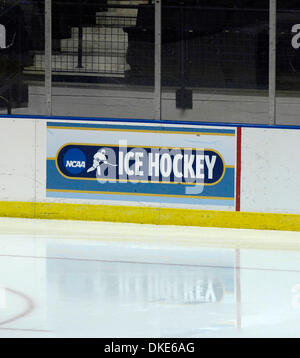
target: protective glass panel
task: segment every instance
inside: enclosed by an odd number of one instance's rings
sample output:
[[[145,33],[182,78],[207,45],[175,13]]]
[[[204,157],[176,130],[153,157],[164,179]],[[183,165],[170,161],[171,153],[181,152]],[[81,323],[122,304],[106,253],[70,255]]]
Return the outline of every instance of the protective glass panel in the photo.
[[[52,77],[53,81],[52,94],[52,114],[66,116],[129,118],[153,118],[154,50],[154,18],[151,13],[153,6],[149,5],[149,1],[139,1],[81,0],[61,1],[53,0],[52,13]]]
[[[0,113],[5,114],[40,115],[45,115],[44,79],[44,75],[40,67],[38,71],[34,70],[37,65],[35,55],[35,53],[39,53],[39,56],[44,56],[44,0],[25,1],[7,0],[0,0]]]
[[[293,125],[300,125],[299,112],[300,96],[300,5],[299,1],[291,0],[277,0],[277,54],[276,59],[277,81],[277,98],[276,123],[278,124]]]
[[[240,0],[192,0],[188,1],[170,0],[164,0],[162,11],[162,84],[163,88],[162,101],[162,119],[225,122],[264,123],[268,121],[268,102],[269,24],[269,0],[252,1]]]

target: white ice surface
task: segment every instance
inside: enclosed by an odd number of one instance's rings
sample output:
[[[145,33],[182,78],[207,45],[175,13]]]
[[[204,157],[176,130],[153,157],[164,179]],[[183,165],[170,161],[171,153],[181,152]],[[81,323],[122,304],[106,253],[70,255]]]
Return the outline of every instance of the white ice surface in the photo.
[[[300,233],[267,231],[220,229],[109,223],[35,220],[0,218],[0,337],[299,337],[300,299]]]

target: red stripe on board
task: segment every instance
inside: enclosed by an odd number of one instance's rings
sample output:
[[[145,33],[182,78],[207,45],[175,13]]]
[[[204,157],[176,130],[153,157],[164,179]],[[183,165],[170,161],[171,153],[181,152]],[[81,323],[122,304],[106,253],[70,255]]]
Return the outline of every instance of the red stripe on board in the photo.
[[[238,127],[237,130],[237,144],[236,171],[236,211],[240,211],[240,206],[241,186],[241,153],[242,131],[241,127]]]

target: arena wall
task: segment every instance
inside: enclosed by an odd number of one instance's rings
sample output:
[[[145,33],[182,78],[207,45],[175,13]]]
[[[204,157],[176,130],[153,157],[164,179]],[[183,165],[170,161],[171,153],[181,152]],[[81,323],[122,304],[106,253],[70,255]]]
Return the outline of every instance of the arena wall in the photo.
[[[147,121],[87,120],[52,118],[8,118],[2,117],[0,123],[0,146],[1,154],[0,189],[0,216],[58,219],[67,219],[145,223],[169,225],[183,225],[283,230],[293,230],[300,231],[300,180],[299,157],[300,127],[281,127],[245,126],[190,123],[172,124]],[[178,185],[183,183],[171,183],[151,182],[147,187],[152,188],[150,193],[141,193],[142,184],[134,185],[131,193],[123,192],[123,188],[130,188],[120,180],[118,190],[113,187],[106,192],[107,184],[93,182],[91,177],[81,178],[66,176],[59,167],[59,160],[52,157],[52,151],[59,153],[71,143],[80,144],[83,151],[93,144],[118,147],[110,142],[114,139],[128,139],[127,145],[148,148],[185,146],[194,148],[195,141],[213,149],[210,153],[219,153],[226,167],[220,177],[213,178],[201,195],[202,185]],[[103,133],[98,127],[107,125]],[[208,149],[202,153],[209,154]],[[198,191],[193,193],[195,187]]]

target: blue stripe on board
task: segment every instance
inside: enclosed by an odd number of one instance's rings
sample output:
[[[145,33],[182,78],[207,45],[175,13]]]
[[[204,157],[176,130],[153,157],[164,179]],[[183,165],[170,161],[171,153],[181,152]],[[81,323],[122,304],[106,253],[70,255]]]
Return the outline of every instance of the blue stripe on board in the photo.
[[[149,126],[142,125],[138,126],[134,126],[130,125],[129,126],[123,125],[92,124],[76,123],[65,123],[51,122],[47,122],[47,128],[51,129],[51,127],[58,127],[85,128],[89,128],[94,129],[94,128],[117,129],[133,130],[154,131],[158,131],[191,132],[213,133],[220,134],[218,133],[231,134],[235,134],[235,130],[225,129],[198,128],[185,128],[171,127]]]
[[[4,118],[15,119],[13,118],[32,119],[57,120],[62,121],[87,121],[100,122],[104,121],[115,122],[145,123],[177,124],[190,125],[200,126],[198,125],[207,126],[235,127],[257,128],[274,129],[293,129],[300,130],[300,125],[279,125],[257,124],[231,123],[225,122],[206,122],[190,121],[158,120],[150,119],[112,118],[90,117],[54,116],[30,115],[6,115],[2,114],[0,118]]]
[[[161,195],[170,195],[199,196],[229,198],[234,198],[235,183],[234,185],[235,172],[235,168],[226,168],[224,178],[218,184],[211,186],[195,186],[180,184],[144,183],[126,183],[116,182],[108,183],[99,182],[96,180],[74,180],[63,177],[58,171],[53,160],[47,160],[47,189],[86,191],[98,191],[111,193],[126,193],[130,195],[129,193]],[[198,200],[197,198],[193,198],[194,200]]]
[[[195,204],[195,199],[183,198],[156,197],[148,197],[146,198],[143,196],[119,195],[103,194],[75,193],[61,192],[47,192],[47,197],[50,198],[80,199],[93,200],[97,200],[106,201],[104,200],[113,201],[124,201],[145,202],[159,203],[176,204],[198,205],[217,206],[222,206],[235,207],[235,201],[206,199],[200,199]]]

